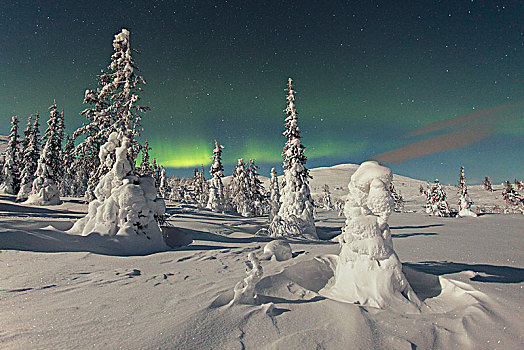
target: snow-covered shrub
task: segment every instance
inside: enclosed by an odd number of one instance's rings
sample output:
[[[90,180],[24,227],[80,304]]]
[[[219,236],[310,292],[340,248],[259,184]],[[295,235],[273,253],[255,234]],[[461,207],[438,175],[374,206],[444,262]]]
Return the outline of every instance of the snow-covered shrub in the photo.
[[[101,164],[108,165],[112,169],[102,177],[94,192],[96,199],[90,202],[87,215],[75,223],[71,231],[87,235],[93,232],[105,235],[124,237],[136,243],[136,247],[142,251],[161,251],[167,248],[156,220],[165,213],[165,205],[163,200],[157,197],[157,191],[155,187],[154,180],[151,176],[137,176],[132,160],[131,149],[132,145],[128,138],[119,133],[113,132],[106,143],[101,147],[99,156]]]
[[[489,177],[486,176],[483,184],[486,191],[493,192],[492,185],[490,181]]]
[[[253,251],[248,254],[248,260],[247,265],[250,270],[248,271],[247,276],[244,280],[237,283],[234,288],[234,297],[230,304],[236,303],[241,304],[258,304],[257,296],[255,291],[256,283],[262,278],[263,274],[263,270],[257,257]]]
[[[460,176],[458,183],[458,202],[459,210],[457,215],[460,217],[478,217],[471,209],[472,202],[468,194],[468,190],[465,178],[464,167],[461,167],[461,171]]]
[[[263,254],[264,258],[269,259],[274,256],[277,261],[283,261],[288,260],[292,258],[292,250],[290,245],[288,242],[281,240],[273,240],[264,246]]]
[[[425,193],[427,202],[425,207],[428,214],[432,216],[449,217],[451,213],[448,203],[446,199],[446,193],[444,189],[440,184],[438,179],[436,179],[433,185],[427,189]]]
[[[374,161],[363,162],[352,176],[348,186],[349,190],[345,210],[346,221],[340,241],[341,248],[332,287],[326,287],[325,293],[334,297],[339,300],[352,302],[381,308],[396,307],[409,311],[417,311],[421,303],[411,288],[402,271],[402,265],[394,250],[389,227],[387,222],[392,211],[394,203],[387,188],[392,179],[392,173],[390,169],[380,165]]]
[[[304,165],[307,159],[304,153],[305,147],[301,144],[300,137],[300,131],[297,123],[298,119],[295,107],[295,91],[293,90],[292,79],[288,78],[288,84],[287,107],[284,111],[287,116],[285,125],[286,129],[283,134],[288,139],[282,152],[284,171],[285,185],[283,186],[281,194],[281,205],[277,216],[275,216],[269,227],[269,232],[273,237],[286,236],[301,236],[316,239],[318,238],[316,231],[313,212],[314,210],[309,185],[309,171]]]
[[[322,197],[320,201],[321,204],[323,209],[329,210],[333,210],[334,208],[332,201],[331,196],[329,185],[325,184],[324,183],[323,189],[323,193]]]
[[[506,203],[506,209],[503,211],[506,213],[524,213],[524,199],[513,187],[509,180],[505,182],[504,188],[502,192],[502,196]]]
[[[390,193],[394,202],[394,211],[398,212],[402,212],[404,209],[404,199],[400,191],[397,191],[393,183],[392,181],[388,187],[388,190]]]

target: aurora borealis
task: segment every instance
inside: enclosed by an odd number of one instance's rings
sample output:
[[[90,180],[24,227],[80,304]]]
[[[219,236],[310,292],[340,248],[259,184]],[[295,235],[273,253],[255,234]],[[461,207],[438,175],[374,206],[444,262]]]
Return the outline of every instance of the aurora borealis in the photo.
[[[140,51],[133,56],[147,82],[141,99],[152,109],[143,118],[143,137],[149,140],[152,155],[173,174],[190,176],[192,168],[209,164],[214,138],[223,144],[226,174],[231,173],[237,158],[255,158],[266,176],[272,166],[279,166],[282,151],[286,80],[291,75],[297,91],[297,109],[309,167],[359,162],[387,152],[401,152],[383,161],[397,173],[425,180],[438,178],[447,183],[456,183],[461,165],[465,166],[469,183],[478,183],[487,175],[495,182],[524,177],[523,141],[524,63],[522,22],[518,20],[524,9],[521,1],[422,0],[418,1],[94,1],[89,2],[67,1],[5,1],[0,3],[0,134],[8,134],[11,115],[19,115],[23,126],[28,115],[38,110],[43,118],[54,97],[64,110],[68,132],[82,124],[83,92],[96,87],[96,74],[110,62],[113,35],[125,27],[131,31],[131,46]],[[439,149],[418,154],[420,144]],[[409,145],[416,153],[404,153]]]

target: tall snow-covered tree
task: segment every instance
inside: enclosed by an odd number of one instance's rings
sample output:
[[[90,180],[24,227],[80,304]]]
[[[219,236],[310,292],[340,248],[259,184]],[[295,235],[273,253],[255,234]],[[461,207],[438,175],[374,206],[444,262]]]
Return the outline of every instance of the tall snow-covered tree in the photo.
[[[142,152],[142,158],[140,170],[140,174],[143,175],[152,175],[152,170],[151,165],[149,159],[149,150],[151,150],[151,146],[150,148],[149,145],[147,138],[145,142],[145,143],[141,150]]]
[[[276,169],[272,167],[271,171],[270,184],[270,203],[269,222],[271,223],[274,217],[277,215],[280,208],[280,189]]]
[[[28,144],[32,128],[32,121],[33,115],[31,114],[28,118],[27,122],[26,127],[23,133],[24,133],[24,140],[23,138],[20,142],[20,144],[22,151],[22,163],[23,161],[23,155],[24,151]]]
[[[282,190],[281,205],[279,212],[270,225],[269,231],[272,236],[290,236],[294,235],[314,238],[318,238],[314,222],[313,210],[313,204],[309,187],[309,171],[305,166],[307,159],[304,153],[305,148],[300,141],[300,130],[297,123],[298,119],[295,107],[295,91],[292,84],[292,79],[289,77],[286,91],[289,93],[286,98],[287,106],[284,111],[287,116],[285,126],[286,130],[282,133],[287,140],[282,153],[284,170],[285,184]]]
[[[484,182],[484,188],[486,191],[493,192],[491,181],[490,181],[489,177],[486,176]]]
[[[441,185],[438,179],[436,179],[433,185],[427,190],[427,195],[426,212],[432,216],[449,217],[451,213],[446,197],[446,193],[444,189]]]
[[[74,147],[75,149],[74,141],[68,133],[65,140],[64,147],[61,154],[61,159],[63,167],[63,171],[62,178],[59,185],[60,193],[63,196],[71,196],[76,194],[76,190],[75,175],[77,171],[73,166],[75,161],[74,154]]]
[[[56,182],[60,179],[63,167],[61,159],[63,135],[63,112],[59,113],[57,109],[56,100],[54,100],[52,105],[49,107],[50,113],[48,123],[47,121],[48,127],[43,136],[42,140],[49,144],[48,146],[51,152],[46,162],[51,169],[52,179]]]
[[[39,205],[56,205],[61,204],[57,183],[60,172],[59,168],[61,161],[60,156],[61,152],[60,127],[60,114],[57,110],[56,102],[55,100],[49,108],[50,114],[48,122],[48,127],[43,137],[44,143],[42,152],[39,158],[31,193],[28,198],[27,203]]]
[[[249,164],[247,168],[247,173],[249,188],[248,194],[249,202],[252,212],[254,216],[260,216],[264,214],[264,188],[259,178],[258,170],[259,168],[256,164],[256,159],[250,159]]]
[[[5,158],[2,171],[3,175],[3,182],[0,186],[0,193],[13,194],[17,194],[20,186],[20,171],[19,167],[20,163],[18,125],[18,117],[13,115],[11,123],[11,128],[8,140],[7,148],[5,152]]]
[[[37,112],[32,126],[28,120],[28,126],[26,130],[30,129],[29,133],[26,137],[26,144],[23,150],[23,164],[24,166],[21,173],[21,182],[17,197],[20,200],[28,198],[32,190],[32,186],[37,168],[40,155],[39,130],[39,115]]]
[[[213,160],[210,171],[211,177],[212,177],[209,184],[209,196],[207,204],[207,208],[217,212],[224,210],[224,188],[222,180],[223,174],[223,167],[221,159],[222,150],[225,146],[217,144],[219,143],[215,139],[215,147],[213,151],[211,158]]]
[[[208,195],[209,191],[207,182],[205,177],[204,166],[202,165],[200,170],[199,177],[199,185],[201,186],[200,191],[200,196],[198,199],[199,204],[201,207],[205,207],[207,203],[208,199]]]
[[[230,201],[232,206],[235,211],[245,217],[249,217],[253,215],[252,208],[250,204],[249,191],[249,179],[246,164],[242,158],[239,158],[232,175],[232,179],[229,186],[230,195]]]
[[[93,191],[101,177],[107,173],[112,167],[112,161],[108,161],[108,164],[100,164],[98,156],[101,145],[107,142],[109,134],[115,131],[120,132],[129,139],[132,145],[131,156],[133,163],[136,158],[140,149],[137,139],[141,131],[141,120],[143,112],[150,108],[139,104],[140,99],[139,94],[142,90],[141,86],[145,84],[145,80],[137,73],[139,70],[132,57],[132,50],[129,43],[129,33],[128,29],[122,29],[120,33],[116,34],[113,43],[114,52],[107,70],[102,72],[98,77],[99,87],[95,90],[86,90],[84,99],[84,103],[92,106],[81,112],[89,121],[74,133],[74,140],[84,134],[85,140],[79,144],[77,154],[84,159],[85,166],[82,170],[90,173],[87,194],[89,200],[93,199]]]
[[[160,184],[161,171],[160,167],[157,163],[156,158],[153,158],[153,160],[151,166],[151,175],[154,179],[155,181],[155,185],[157,189],[159,188]]]
[[[463,217],[467,216],[471,217],[475,217],[477,216],[471,209],[472,202],[468,194],[468,189],[466,183],[464,167],[462,165],[460,175],[458,182],[458,205],[459,207],[458,216]]]

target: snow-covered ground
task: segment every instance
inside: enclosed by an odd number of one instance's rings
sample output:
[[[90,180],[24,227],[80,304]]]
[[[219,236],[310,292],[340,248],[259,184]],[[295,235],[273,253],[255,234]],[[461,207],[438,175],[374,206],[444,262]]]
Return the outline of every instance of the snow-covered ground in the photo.
[[[425,216],[421,207],[425,199],[417,192],[420,181],[394,176],[395,185],[407,200],[407,207],[417,213],[394,213],[390,219],[394,248],[403,264],[404,274],[424,305],[420,313],[384,310],[339,302],[320,296],[317,292],[325,286],[333,275],[333,256],[339,253],[339,245],[329,240],[340,232],[345,220],[335,211],[318,211],[316,217],[317,232],[322,241],[289,240],[294,258],[285,261],[261,260],[264,275],[255,287],[261,305],[230,304],[234,286],[246,277],[246,263],[249,251],[261,256],[270,237],[254,235],[260,228],[267,227],[267,218],[249,218],[167,203],[170,223],[177,228],[169,239],[171,246],[186,236],[194,240],[191,244],[168,251],[144,256],[127,256],[116,241],[100,235],[79,236],[65,233],[77,219],[85,215],[88,207],[76,198],[65,198],[60,206],[36,207],[15,203],[13,196],[0,196],[0,349],[69,349],[73,348],[180,349],[312,349],[521,349],[523,341],[522,291],[524,284],[523,215],[488,214],[473,218],[442,218]],[[336,197],[346,195],[348,178],[358,166],[342,165],[331,168],[313,169],[312,192],[320,193],[322,184],[328,183]],[[503,204],[498,186],[493,194],[473,186],[469,190],[475,205]],[[451,206],[455,206],[456,191],[446,187]]]

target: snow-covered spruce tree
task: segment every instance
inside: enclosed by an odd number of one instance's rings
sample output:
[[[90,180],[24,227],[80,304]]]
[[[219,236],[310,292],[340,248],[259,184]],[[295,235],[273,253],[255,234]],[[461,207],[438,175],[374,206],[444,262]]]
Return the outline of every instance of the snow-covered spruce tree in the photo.
[[[156,196],[157,192],[154,183],[154,179],[150,176],[138,176],[135,171],[132,144],[130,140],[121,133],[113,132],[106,143],[101,148],[99,156],[101,164],[108,163],[112,164],[111,170],[102,177],[94,192],[97,198],[89,203],[88,214],[74,224],[71,232],[87,235],[93,232],[103,235],[116,236],[129,245],[133,253],[150,253],[167,249],[159,227],[157,221],[165,212],[165,202]]]
[[[506,209],[503,211],[506,213],[524,213],[524,198],[515,190],[510,181],[506,181],[502,193],[503,198],[506,203]]]
[[[28,126],[26,130],[30,129],[29,133],[26,137],[27,140],[26,145],[23,150],[23,162],[24,166],[21,175],[22,178],[20,188],[18,192],[17,199],[24,200],[28,198],[32,190],[33,182],[34,181],[40,155],[39,130],[39,115],[37,112],[33,124],[29,127],[30,123],[28,120]]]
[[[269,222],[271,223],[274,217],[278,215],[278,212],[280,208],[280,191],[276,168],[271,168],[270,187],[270,203]]]
[[[65,130],[64,113],[63,108],[62,111],[58,114],[57,119],[57,128],[54,148],[58,150],[59,157],[54,165],[56,166],[55,170],[56,174],[56,182],[61,181],[65,173],[63,161],[63,146]],[[55,106],[57,101],[54,101]]]
[[[142,154],[142,158],[140,170],[139,171],[140,175],[152,175],[153,172],[149,160],[149,150],[151,150],[150,146],[149,148],[148,140],[146,139],[145,143],[141,150]]]
[[[403,211],[404,207],[404,201],[403,197],[400,192],[401,191],[397,191],[392,181],[388,187],[388,190],[390,193],[394,202],[394,211],[399,212]]]
[[[458,182],[458,206],[459,208],[457,216],[462,217],[467,217],[465,216],[474,217],[478,217],[475,213],[470,210],[472,202],[468,194],[468,189],[466,184],[464,168],[462,165],[460,176]]]
[[[86,193],[88,199],[93,199],[93,191],[101,177],[111,169],[111,164],[103,165],[99,163],[98,156],[101,145],[105,143],[112,132],[120,132],[129,139],[132,144],[131,158],[135,160],[141,148],[137,140],[142,128],[140,123],[143,112],[148,111],[149,107],[141,106],[139,94],[142,90],[141,85],[145,84],[145,80],[137,74],[139,70],[131,56],[132,50],[129,43],[129,33],[128,29],[123,29],[120,33],[116,34],[113,41],[113,47],[114,51],[107,72],[102,71],[98,78],[99,87],[95,90],[86,90],[85,94],[84,103],[93,106],[81,112],[89,121],[74,133],[73,138],[77,138],[81,135],[85,135],[85,140],[79,144],[78,155],[82,158],[85,165],[83,171],[89,172],[89,181]]]
[[[260,216],[264,215],[264,188],[261,181],[260,182],[258,171],[259,167],[255,163],[256,159],[251,159],[247,168],[247,174],[249,187],[247,188],[249,189],[248,193],[249,203],[251,207],[251,210],[254,216]]]
[[[168,198],[170,191],[167,179],[165,168],[162,165],[161,167],[161,173],[160,180],[159,193],[161,197],[161,198],[168,199]]]
[[[23,155],[24,151],[28,144],[32,128],[32,120],[33,116],[32,114],[28,117],[26,127],[23,133],[25,138],[20,141],[20,145],[22,152],[22,163],[23,161]]]
[[[208,199],[208,195],[209,191],[207,182],[205,178],[204,167],[202,164],[199,175],[199,183],[198,181],[199,187],[199,191],[200,193],[198,198],[197,198],[199,206],[204,207],[206,206]]]
[[[61,154],[61,159],[63,167],[63,175],[59,185],[60,195],[63,196],[72,196],[76,194],[75,186],[76,188],[75,179],[76,169],[74,169],[74,164],[75,160],[74,155],[74,150],[75,148],[74,141],[68,133],[66,136],[64,147]]]
[[[514,183],[516,190],[520,190],[524,189],[524,185],[522,181],[520,181],[515,178]]]
[[[281,205],[278,215],[274,218],[269,227],[270,235],[275,237],[282,236],[301,236],[316,239],[318,238],[314,222],[313,210],[313,205],[309,187],[309,171],[305,166],[307,159],[304,153],[304,147],[301,143],[300,138],[300,132],[297,122],[298,119],[295,107],[295,91],[293,90],[292,79],[289,77],[286,91],[288,91],[287,99],[287,106],[284,111],[287,116],[285,125],[286,129],[283,133],[287,140],[282,153],[285,183],[281,193]]]
[[[436,179],[433,185],[427,190],[427,194],[426,213],[432,216],[449,217],[451,214],[448,203],[446,199],[446,194],[444,189],[440,184],[438,179]]]
[[[391,308],[405,312],[419,312],[421,303],[409,284],[402,271],[402,265],[394,250],[388,220],[392,212],[393,202],[387,188],[392,179],[392,173],[390,169],[382,166],[374,161],[363,162],[352,176],[348,186],[349,192],[344,212],[346,217],[346,221],[340,241],[341,248],[334,276],[334,284],[321,290],[319,294],[331,297],[337,300],[381,308]]]
[[[491,181],[490,181],[489,177],[486,176],[484,182],[484,188],[486,191],[493,192]]]
[[[62,203],[59,196],[59,190],[57,184],[59,178],[61,163],[60,154],[61,156],[61,141],[60,137],[61,121],[60,123],[61,115],[57,110],[56,101],[49,107],[50,113],[49,119],[47,122],[48,126],[42,139],[44,143],[42,152],[39,158],[34,180],[32,184],[32,191],[25,203],[39,205],[57,205]]]
[[[158,164],[157,163],[156,158],[153,158],[153,161],[151,165],[151,170],[152,174],[151,174],[155,181],[155,185],[157,189],[159,188],[160,184],[160,179],[161,173],[160,175],[161,170]]]
[[[17,200],[26,199],[29,192],[30,192],[32,184],[32,179],[27,179],[27,172],[24,172],[26,165],[25,158],[26,160],[26,152],[32,128],[32,121],[33,115],[31,114],[28,118],[26,128],[23,133],[25,138],[21,140],[19,144],[20,160],[19,168],[20,172],[20,188],[17,195]],[[22,194],[21,195],[21,190],[26,184],[27,192],[25,195],[22,190]],[[28,182],[29,186],[27,186]],[[33,175],[34,177],[34,170]]]
[[[13,115],[11,123],[11,128],[8,140],[7,148],[5,152],[5,158],[2,170],[3,178],[3,182],[0,186],[0,193],[11,194],[18,194],[20,183],[20,172],[19,165],[20,163],[18,127],[18,117]]]
[[[242,158],[240,158],[233,172],[232,178],[231,182],[229,186],[229,192],[230,202],[236,212],[240,214],[245,217],[249,217],[253,216],[251,199],[249,198],[250,192],[250,186],[247,168],[246,164]]]
[[[209,195],[207,205],[206,207],[211,210],[217,212],[224,210],[224,188],[222,180],[223,174],[223,166],[221,160],[222,149],[225,147],[222,145],[218,145],[217,140],[215,140],[215,147],[213,151],[211,158],[213,160],[210,171],[211,179],[209,185]]]
[[[334,208],[332,202],[330,190],[329,185],[325,184],[324,183],[323,189],[323,193],[322,197],[321,202],[323,209],[327,210],[331,210]]]

